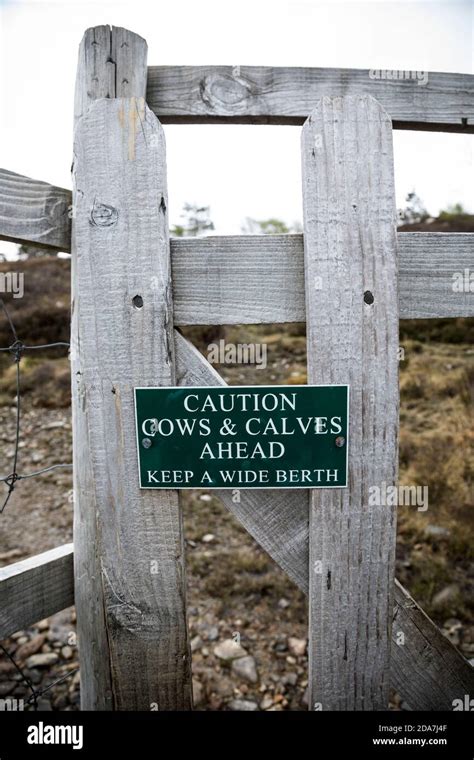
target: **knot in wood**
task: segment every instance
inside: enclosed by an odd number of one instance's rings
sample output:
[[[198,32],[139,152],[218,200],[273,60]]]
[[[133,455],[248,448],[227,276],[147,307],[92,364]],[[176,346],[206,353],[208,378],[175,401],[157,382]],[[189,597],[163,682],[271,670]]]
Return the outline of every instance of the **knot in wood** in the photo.
[[[229,115],[243,113],[248,106],[247,101],[252,94],[252,87],[250,82],[242,76],[233,72],[232,74],[211,74],[206,76],[201,82],[200,87],[202,99],[210,109],[219,109],[219,113],[222,114],[223,110]]]
[[[114,225],[118,219],[118,211],[115,207],[101,203],[95,200],[90,215],[90,221],[92,225],[100,227],[109,227]]]
[[[45,210],[45,215],[52,226],[59,224],[61,219],[68,216],[70,211],[70,204],[63,198],[59,198],[51,195],[46,199]]]

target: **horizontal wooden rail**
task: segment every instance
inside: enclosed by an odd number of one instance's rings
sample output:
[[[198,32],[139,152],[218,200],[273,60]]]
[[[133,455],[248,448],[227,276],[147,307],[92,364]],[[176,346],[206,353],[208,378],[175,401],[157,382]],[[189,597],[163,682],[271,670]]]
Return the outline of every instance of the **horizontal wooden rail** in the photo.
[[[171,240],[174,297],[174,319],[176,325],[203,324],[237,324],[299,322],[305,321],[305,298],[302,235],[175,238]],[[398,236],[400,318],[464,317],[474,315],[474,294],[453,289],[455,274],[462,279],[466,268],[474,269],[474,233],[412,233],[400,232]],[[321,290],[326,283],[320,282]]]
[[[474,317],[474,293],[469,291],[467,269],[472,273],[474,266],[474,233],[433,233],[399,232],[398,237],[399,259],[399,296],[400,318]]]
[[[0,239],[22,244],[27,243],[43,247],[66,251],[70,251],[72,195],[70,191],[5,170],[0,168]]]
[[[406,590],[396,581],[391,670],[392,685],[407,702],[412,709],[437,710],[451,709],[452,701],[472,692],[474,684],[474,671],[464,658],[416,603]],[[13,633],[74,604],[73,544],[66,544],[55,549],[0,569],[0,639],[4,639]],[[269,498],[265,492],[258,492],[257,501]],[[307,582],[299,585],[307,593]],[[291,492],[297,498],[301,498],[301,493]]]
[[[474,132],[474,76],[470,74],[427,72],[388,72],[358,69],[233,66],[153,66],[148,68],[147,101],[162,123],[238,123],[302,125],[320,97],[368,94],[376,98],[392,118],[394,128],[437,131]]]
[[[305,321],[303,253],[303,235],[241,235],[171,239],[175,324],[231,324]],[[465,269],[474,269],[474,233],[451,233],[399,232],[398,237],[400,318],[466,317],[474,314],[472,293],[454,288],[456,276],[462,279]],[[70,213],[71,195],[68,191],[0,169],[0,238],[48,247],[55,250],[70,251]],[[245,281],[245,288],[235,285]]]
[[[74,604],[73,561],[73,544],[70,543],[0,569],[0,639],[4,639],[16,631],[21,630],[65,608]]]

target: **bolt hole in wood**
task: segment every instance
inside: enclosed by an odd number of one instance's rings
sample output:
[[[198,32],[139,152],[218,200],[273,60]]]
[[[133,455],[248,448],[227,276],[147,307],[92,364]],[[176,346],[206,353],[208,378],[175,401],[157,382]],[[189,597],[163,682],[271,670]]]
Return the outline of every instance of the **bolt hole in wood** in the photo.
[[[133,304],[136,309],[141,309],[143,306],[143,298],[139,295],[135,295],[132,300]]]
[[[369,305],[373,304],[374,300],[374,297],[371,291],[367,290],[364,293],[364,302]]]

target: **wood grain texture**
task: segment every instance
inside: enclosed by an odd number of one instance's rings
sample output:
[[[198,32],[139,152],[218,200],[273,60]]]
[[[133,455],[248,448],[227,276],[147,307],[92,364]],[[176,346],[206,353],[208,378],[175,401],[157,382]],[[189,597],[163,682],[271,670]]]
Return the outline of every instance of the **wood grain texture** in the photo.
[[[43,247],[66,251],[70,251],[71,220],[70,215],[72,199],[70,191],[5,170],[0,168],[0,239],[22,244],[29,243]]]
[[[474,233],[398,233],[399,253],[399,295],[400,317],[405,318],[465,317],[474,316],[474,292],[470,292],[466,286],[465,270],[474,271]],[[461,278],[464,284],[464,289],[459,289],[456,282]]]
[[[62,546],[13,564],[0,568],[0,640],[4,639],[59,611],[74,604],[73,563],[73,544],[67,544]]]
[[[370,506],[369,495],[371,486],[396,483],[398,460],[398,313],[396,223],[391,123],[387,114],[371,96],[323,98],[304,125],[302,137],[303,196],[308,383],[346,383],[350,384],[348,488],[313,490],[310,499],[309,538],[309,706],[315,710],[387,710],[389,697],[390,635],[395,547],[396,507]]]
[[[75,477],[76,499],[75,543],[78,556],[76,574],[81,661],[87,681],[105,659],[110,669],[110,701],[106,677],[84,696],[83,708],[112,707],[120,710],[147,709],[155,703],[160,710],[191,707],[190,668],[185,613],[185,573],[181,517],[177,491],[141,491],[138,485],[133,386],[157,386],[174,384],[174,363],[164,135],[159,123],[141,98],[96,100],[77,125],[75,142],[74,309],[75,315],[73,343],[76,353],[73,370]],[[94,602],[94,615],[103,611],[108,650],[101,635],[101,650],[95,647],[96,626],[90,619],[91,598]],[[97,573],[91,581],[85,579],[93,567]]]
[[[94,100],[100,98],[143,97],[146,89],[147,69],[147,45],[145,40],[138,35],[123,28],[104,25],[87,29],[80,44],[76,80],[74,113],[75,121],[83,115]]]
[[[401,584],[395,582],[394,589],[395,605],[392,643],[390,683],[413,710],[452,710],[452,700],[457,694],[474,693],[474,671],[467,661],[443,635],[438,628],[420,609]],[[240,490],[240,502],[235,502],[231,491],[216,491],[223,503],[304,593],[308,595],[309,585],[308,559],[309,535],[309,491],[298,489],[284,492]],[[221,377],[189,341],[175,330],[177,384],[186,386],[226,385]],[[449,676],[447,681],[449,688],[444,688],[443,677],[445,670]],[[403,646],[399,640],[399,632],[404,634]]]
[[[190,652],[188,643],[185,607],[186,591],[182,518],[177,491],[141,491],[137,482],[133,386],[173,384],[175,377],[170,257],[168,228],[165,143],[162,127],[146,105],[143,97],[146,78],[146,42],[126,30],[111,28],[109,40],[103,28],[87,31],[80,48],[75,110],[73,264],[73,423],[76,507],[75,511],[76,591],[82,679],[82,704],[84,709],[161,710],[189,709],[192,705]],[[111,62],[106,58],[109,45]]]
[[[474,132],[474,76],[470,74],[427,72],[427,84],[422,84],[415,78],[371,78],[370,70],[320,68],[229,66],[154,66],[148,68],[147,101],[163,123],[206,123],[303,124],[319,99],[325,96],[370,95],[377,99],[388,112],[395,128],[466,132]]]
[[[464,699],[464,695],[474,694],[474,669],[462,655],[442,633],[397,580],[395,586],[395,603],[392,634],[391,684],[403,697],[405,702],[414,710],[419,709],[433,711],[452,710],[454,699]]]
[[[304,308],[304,287],[303,244],[301,235],[254,235],[245,236],[189,238],[172,238],[171,245],[175,324],[235,324],[271,322],[304,321],[305,317]]]
[[[293,322],[306,321],[304,285],[303,235],[257,235],[171,239],[175,325],[204,324],[239,324]],[[474,233],[446,233],[402,232],[397,234],[399,254],[399,302],[400,318],[420,318],[461,317],[474,315],[473,293],[453,291],[453,275],[474,268]],[[236,285],[245,281],[244,289]]]

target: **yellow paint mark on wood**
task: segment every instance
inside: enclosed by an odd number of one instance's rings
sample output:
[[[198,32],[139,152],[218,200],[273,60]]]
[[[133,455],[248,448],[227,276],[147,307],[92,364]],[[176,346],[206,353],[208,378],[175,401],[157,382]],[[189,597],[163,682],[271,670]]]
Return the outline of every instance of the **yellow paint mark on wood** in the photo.
[[[145,114],[145,102],[144,98],[130,98],[129,105],[129,121],[128,144],[128,156],[129,160],[135,160],[135,149],[137,130],[143,131],[143,126]]]
[[[120,126],[123,131],[124,139],[127,144],[123,146],[127,149],[128,160],[135,161],[137,130],[144,131],[145,109],[145,98],[133,98],[127,99],[121,99],[121,104],[118,113],[119,122]],[[128,109],[128,119],[125,113],[125,109]]]
[[[121,99],[118,113],[119,123],[121,128],[123,129],[125,121],[124,110],[124,101],[122,100]]]

